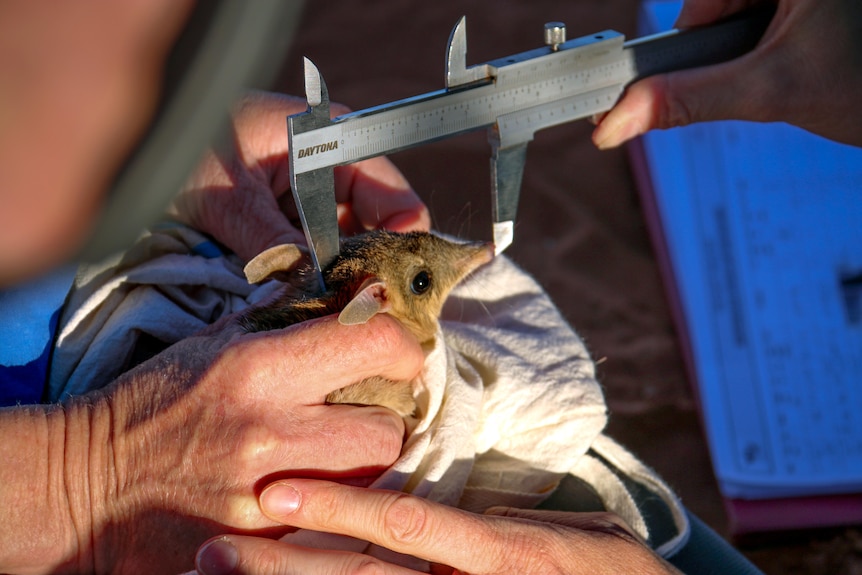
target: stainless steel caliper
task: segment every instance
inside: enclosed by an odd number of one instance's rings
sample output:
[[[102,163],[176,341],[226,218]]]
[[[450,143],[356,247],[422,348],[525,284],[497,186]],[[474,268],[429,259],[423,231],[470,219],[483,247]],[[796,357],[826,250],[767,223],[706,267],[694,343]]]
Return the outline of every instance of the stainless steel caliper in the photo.
[[[626,42],[623,35],[612,30],[566,41],[564,24],[555,22],[545,25],[545,47],[467,67],[466,21],[463,17],[452,30],[447,51],[446,88],[377,106],[330,119],[328,90],[318,69],[306,57],[304,69],[308,111],[288,117],[289,155],[292,188],[315,267],[319,273],[339,252],[333,167],[486,128],[491,148],[491,182],[494,241],[498,254],[512,243],[527,146],[538,130],[605,112],[613,106],[629,83],[650,75],[726,61],[750,51],[760,39],[774,14],[774,7],[738,16],[708,27],[671,31]]]

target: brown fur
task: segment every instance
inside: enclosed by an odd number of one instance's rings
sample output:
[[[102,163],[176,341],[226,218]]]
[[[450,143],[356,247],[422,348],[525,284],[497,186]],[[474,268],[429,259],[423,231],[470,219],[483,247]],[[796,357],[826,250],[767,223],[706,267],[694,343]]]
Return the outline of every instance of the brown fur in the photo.
[[[286,290],[281,296],[264,306],[250,310],[240,320],[246,331],[262,331],[282,328],[305,320],[341,312],[365,289],[369,289],[384,311],[397,319],[423,344],[431,342],[436,332],[437,320],[448,294],[464,277],[493,258],[493,247],[486,243],[459,244],[425,232],[400,233],[374,231],[343,240],[340,256],[323,271],[326,292],[317,295],[317,280],[309,263],[289,275],[289,281],[299,292],[299,296]],[[409,415],[415,409],[410,382],[393,382],[377,378],[371,378],[330,394],[326,399],[332,403],[376,404],[392,408],[401,415]],[[410,286],[415,283],[421,287],[424,277],[429,278],[427,291],[416,294]],[[270,268],[268,276],[283,270]],[[279,260],[278,267],[284,267],[284,260]]]

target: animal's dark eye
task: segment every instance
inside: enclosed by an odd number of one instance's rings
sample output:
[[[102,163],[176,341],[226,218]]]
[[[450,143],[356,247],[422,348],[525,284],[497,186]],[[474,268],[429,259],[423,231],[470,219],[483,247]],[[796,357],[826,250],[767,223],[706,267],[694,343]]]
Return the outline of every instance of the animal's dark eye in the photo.
[[[431,286],[431,278],[428,272],[423,270],[415,275],[411,283],[411,290],[414,294],[419,295],[427,291]]]

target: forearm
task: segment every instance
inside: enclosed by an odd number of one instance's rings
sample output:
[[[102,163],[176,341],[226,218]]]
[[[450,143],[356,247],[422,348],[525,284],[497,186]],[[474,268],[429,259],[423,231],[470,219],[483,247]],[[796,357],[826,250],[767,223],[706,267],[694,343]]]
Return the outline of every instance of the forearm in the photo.
[[[91,416],[88,407],[78,404],[67,409],[57,406],[24,406],[0,409],[0,462],[0,507],[3,511],[3,518],[0,522],[0,572],[13,574],[78,572],[91,570],[92,509],[90,498],[90,447],[99,440],[91,432]]]

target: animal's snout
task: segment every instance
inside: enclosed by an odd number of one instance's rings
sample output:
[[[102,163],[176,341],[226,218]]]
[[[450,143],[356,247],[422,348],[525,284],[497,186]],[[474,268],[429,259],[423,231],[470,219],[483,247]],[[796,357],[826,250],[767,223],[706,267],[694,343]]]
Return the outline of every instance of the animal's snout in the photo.
[[[493,260],[495,256],[495,247],[493,242],[474,242],[465,245],[467,252],[460,263],[464,270],[468,273]]]

